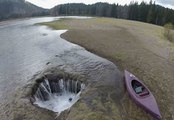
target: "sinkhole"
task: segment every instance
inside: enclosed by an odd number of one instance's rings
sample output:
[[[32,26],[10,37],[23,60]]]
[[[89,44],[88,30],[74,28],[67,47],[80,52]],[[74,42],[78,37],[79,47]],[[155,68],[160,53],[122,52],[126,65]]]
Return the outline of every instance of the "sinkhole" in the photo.
[[[75,103],[79,100],[80,96],[81,93],[85,86],[85,84],[84,84],[80,81],[79,80],[59,78],[52,80],[50,80],[46,77],[44,77],[42,81],[39,83],[38,84],[34,91],[33,95],[32,96],[32,100],[31,100],[33,104],[42,108],[44,108],[52,111],[57,112],[60,114],[63,111],[68,109]]]

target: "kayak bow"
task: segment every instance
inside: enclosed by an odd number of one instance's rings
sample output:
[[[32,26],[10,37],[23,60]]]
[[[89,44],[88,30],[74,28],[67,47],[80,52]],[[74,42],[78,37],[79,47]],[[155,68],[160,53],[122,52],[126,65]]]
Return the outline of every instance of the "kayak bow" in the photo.
[[[139,79],[129,72],[125,70],[125,79],[126,85],[128,92],[135,103],[147,112],[151,114],[155,119],[160,120],[162,119],[162,117],[159,110],[158,106],[155,99],[153,95],[150,91],[146,86],[146,85],[142,83]]]

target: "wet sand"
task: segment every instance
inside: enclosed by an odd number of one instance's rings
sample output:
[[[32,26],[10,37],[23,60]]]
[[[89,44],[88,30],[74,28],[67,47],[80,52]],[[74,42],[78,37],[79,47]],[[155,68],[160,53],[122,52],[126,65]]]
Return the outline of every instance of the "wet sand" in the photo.
[[[61,35],[61,37],[69,41],[84,47],[89,51],[94,53],[102,57],[106,58],[116,64],[122,70],[126,69],[132,72],[138,77],[147,85],[154,95],[156,99],[164,119],[174,119],[174,93],[173,89],[174,83],[174,65],[173,58],[174,54],[173,44],[166,40],[163,35],[163,29],[162,27],[144,23],[133,21],[129,21],[116,19],[102,18],[92,18],[94,19],[82,20],[73,20],[65,21],[65,24],[69,26],[70,30],[67,32]],[[124,96],[119,100],[121,104],[121,108],[120,113],[123,119],[129,118],[129,120],[142,119],[151,119],[147,114],[136,106],[128,96],[127,92],[124,90]]]

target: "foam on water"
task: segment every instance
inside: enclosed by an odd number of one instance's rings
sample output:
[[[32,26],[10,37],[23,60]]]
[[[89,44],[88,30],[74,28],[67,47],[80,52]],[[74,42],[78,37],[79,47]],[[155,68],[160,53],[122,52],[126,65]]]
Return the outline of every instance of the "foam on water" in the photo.
[[[47,101],[42,101],[37,98],[36,97],[36,101],[33,103],[36,105],[40,106],[40,107],[48,109],[53,111],[56,112],[60,113],[65,110],[69,108],[75,103],[79,100],[80,96],[80,92],[77,94],[68,92],[66,93],[61,94],[63,95],[59,94],[60,95],[56,94],[53,94],[51,95],[49,100]],[[72,101],[68,100],[72,98]]]
[[[61,79],[55,82],[51,82],[47,79],[46,79],[41,83],[40,83],[39,87],[38,87],[34,96],[35,102],[34,100],[33,104],[43,108],[45,108],[52,111],[57,112],[60,114],[63,111],[70,108],[71,106],[79,100],[81,92],[84,88],[84,84],[80,83],[82,82],[72,80],[68,80],[64,81],[65,80]]]

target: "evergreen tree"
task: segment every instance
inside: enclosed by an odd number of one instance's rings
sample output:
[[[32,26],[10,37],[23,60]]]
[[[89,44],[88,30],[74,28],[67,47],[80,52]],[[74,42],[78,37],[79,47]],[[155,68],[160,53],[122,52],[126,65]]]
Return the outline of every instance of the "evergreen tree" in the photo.
[[[142,2],[139,4],[136,2],[132,2],[128,5],[123,6],[116,4],[101,3],[101,2],[90,5],[87,5],[79,3],[75,3],[59,5],[55,7],[52,9],[51,10],[52,15],[57,15],[58,12],[60,16],[61,15],[66,15],[64,14],[71,15],[87,15],[98,16],[111,17],[125,19],[135,20],[139,21],[146,22],[159,25],[163,25],[170,22],[174,24],[174,10],[162,7],[162,6],[157,5],[152,0],[148,3],[144,2]]]

